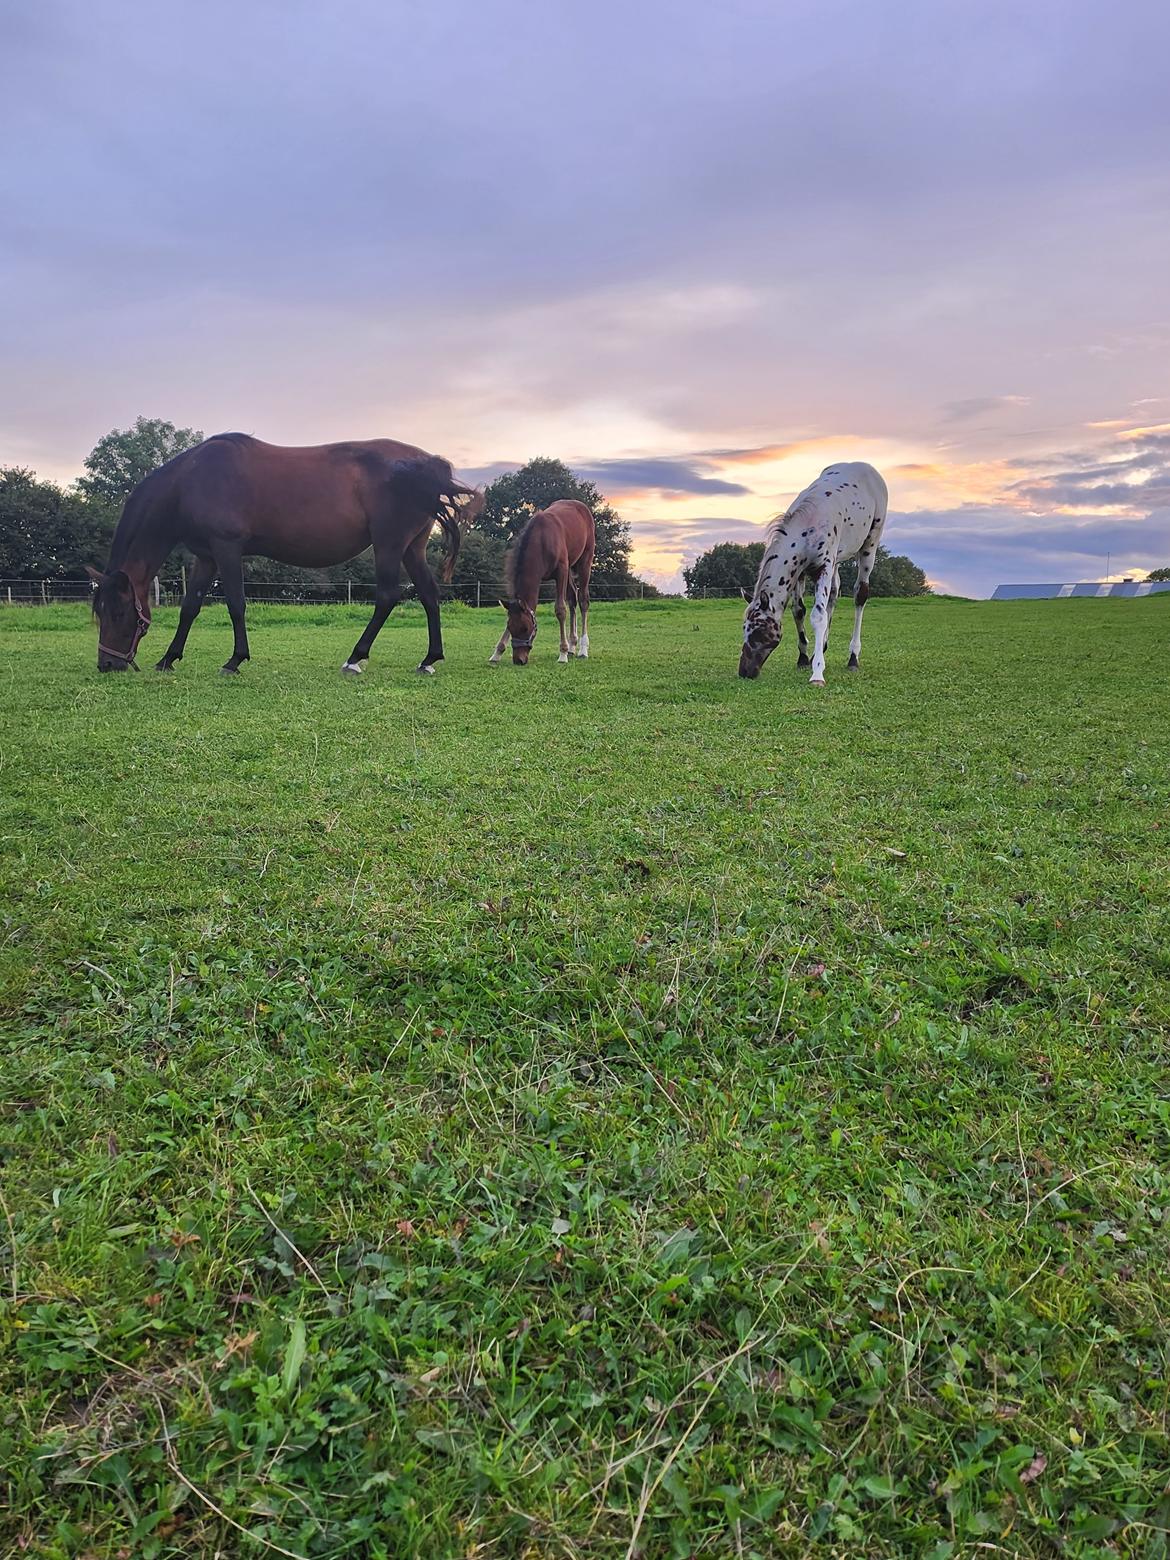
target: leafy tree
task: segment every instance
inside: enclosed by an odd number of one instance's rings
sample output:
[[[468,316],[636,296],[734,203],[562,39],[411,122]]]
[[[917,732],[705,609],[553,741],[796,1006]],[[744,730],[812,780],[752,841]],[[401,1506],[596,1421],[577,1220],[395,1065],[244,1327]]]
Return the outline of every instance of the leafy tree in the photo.
[[[598,588],[639,587],[643,584],[631,573],[629,563],[631,543],[629,527],[591,481],[579,479],[561,460],[538,456],[516,471],[502,476],[488,486],[485,496],[485,506],[476,528],[509,544],[517,536],[534,512],[561,498],[579,499],[591,509],[596,523],[597,545],[591,580]]]
[[[88,500],[119,508],[136,485],[154,469],[184,450],[202,442],[204,435],[199,429],[179,428],[164,419],[149,419],[139,416],[131,429],[113,429],[99,440],[84,462],[86,474],[78,479],[76,486],[80,494]]]
[[[478,583],[485,588],[485,598],[494,602],[503,578],[506,544],[499,536],[485,531],[477,523],[464,533],[452,580],[454,586],[461,587]],[[428,559],[436,574],[441,567],[446,554],[445,543],[436,532],[428,546]]]
[[[707,593],[730,592],[753,589],[763,555],[763,543],[740,544],[728,542],[717,544],[699,557],[693,565],[683,571],[688,596],[695,597]],[[880,544],[870,580],[871,594],[875,596],[914,596],[929,592],[925,573],[906,556],[891,554]],[[851,594],[855,587],[857,574],[856,560],[850,559],[839,566],[842,595]]]
[[[763,542],[743,544],[725,541],[705,551],[690,567],[683,570],[686,592],[689,597],[701,597],[706,593],[722,593],[753,589],[763,556],[764,546]]]
[[[1162,567],[1151,571],[1147,576],[1147,582],[1157,582],[1170,581],[1170,567]]]
[[[907,597],[930,593],[925,572],[907,556],[891,554],[885,547],[879,544],[877,555],[869,583],[871,595],[878,597]],[[851,559],[840,566],[840,587],[843,595],[851,595],[855,587],[857,574],[856,559]]]
[[[100,556],[108,541],[104,515],[94,511],[77,495],[63,492],[55,483],[38,480],[33,472],[19,467],[0,468],[0,577],[27,579],[80,577],[86,564]]]

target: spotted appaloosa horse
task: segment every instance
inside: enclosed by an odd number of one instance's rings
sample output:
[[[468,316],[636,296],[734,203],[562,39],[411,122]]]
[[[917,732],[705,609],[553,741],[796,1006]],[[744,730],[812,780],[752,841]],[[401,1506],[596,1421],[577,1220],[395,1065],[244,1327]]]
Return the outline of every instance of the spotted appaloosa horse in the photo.
[[[812,684],[824,686],[826,641],[839,589],[839,563],[856,555],[858,565],[853,636],[850,643],[849,668],[859,668],[863,608],[869,594],[869,581],[886,518],[889,492],[883,479],[871,465],[851,461],[828,467],[769,527],[757,583],[746,612],[739,676],[755,679],[767,658],[781,641],[783,609],[791,601],[799,642],[798,667],[810,666],[805,628],[805,582],[814,580]]]
[[[541,582],[553,578],[556,583],[555,612],[560,626],[560,663],[568,662],[571,653],[587,659],[589,650],[588,628],[589,580],[596,543],[594,515],[584,503],[576,500],[557,500],[533,515],[505,560],[508,599],[500,601],[507,614],[507,625],[489,661],[497,665],[511,639],[514,665],[526,665],[537,631],[536,610]],[[579,639],[576,628],[576,610],[579,605],[581,620]],[[566,598],[568,602],[569,630],[566,635]]]

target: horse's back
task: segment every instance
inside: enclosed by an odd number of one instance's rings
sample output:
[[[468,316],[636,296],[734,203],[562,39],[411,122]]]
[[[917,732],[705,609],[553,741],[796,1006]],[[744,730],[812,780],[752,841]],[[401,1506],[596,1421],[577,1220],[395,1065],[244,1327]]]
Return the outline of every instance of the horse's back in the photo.
[[[873,531],[875,522],[884,522],[889,495],[884,480],[874,467],[864,462],[839,462],[827,467],[793,502],[786,514],[772,524],[773,537],[783,528],[794,537],[794,522],[802,526],[795,545],[796,554],[815,560],[831,545],[839,559],[844,560],[855,555]]]
[[[545,524],[556,529],[563,536],[570,565],[575,566],[587,553],[591,558],[595,545],[595,522],[592,512],[584,502],[573,499],[563,499],[555,501],[539,513]]]
[[[806,500],[817,500],[848,491],[857,494],[860,499],[872,502],[875,514],[884,515],[889,496],[886,483],[876,468],[865,462],[837,462],[828,467],[799,495],[792,505],[793,510]]]

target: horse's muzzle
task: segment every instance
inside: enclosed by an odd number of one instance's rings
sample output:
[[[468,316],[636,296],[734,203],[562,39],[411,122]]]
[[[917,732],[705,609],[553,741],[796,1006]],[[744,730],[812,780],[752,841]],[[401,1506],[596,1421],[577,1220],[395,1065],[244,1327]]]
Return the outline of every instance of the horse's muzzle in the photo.
[[[513,664],[520,666],[524,666],[528,663],[529,653],[529,648],[517,649],[513,648]]]
[[[745,648],[741,653],[739,665],[739,677],[747,679],[754,679],[758,677],[763,663],[762,658],[752,654]]]

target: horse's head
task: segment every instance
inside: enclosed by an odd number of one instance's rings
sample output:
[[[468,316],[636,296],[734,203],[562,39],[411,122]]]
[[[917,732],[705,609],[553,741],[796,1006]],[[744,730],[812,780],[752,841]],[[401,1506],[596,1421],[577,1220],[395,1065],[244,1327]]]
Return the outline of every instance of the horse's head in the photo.
[[[743,643],[739,666],[739,676],[752,679],[757,678],[764,663],[781,642],[782,614],[777,612],[770,591],[763,590],[750,600],[745,614]]]
[[[98,667],[100,671],[123,671],[130,667],[136,669],[135,656],[138,645],[150,626],[149,604],[139,599],[132,582],[124,571],[116,570],[103,574],[92,568],[86,570],[96,587],[91,605],[98,624]]]
[[[537,633],[537,621],[535,612],[518,599],[500,601],[507,615],[507,631],[511,639],[513,659],[515,665],[526,665]]]

